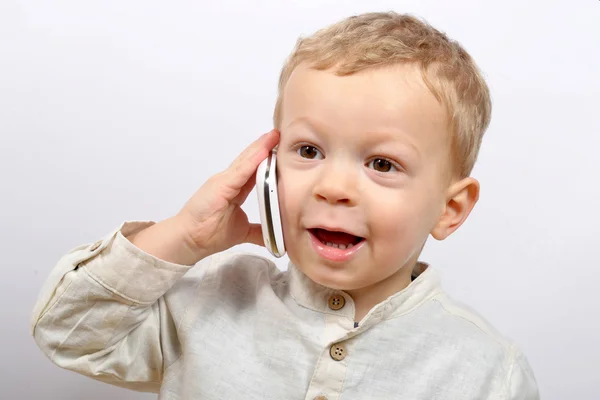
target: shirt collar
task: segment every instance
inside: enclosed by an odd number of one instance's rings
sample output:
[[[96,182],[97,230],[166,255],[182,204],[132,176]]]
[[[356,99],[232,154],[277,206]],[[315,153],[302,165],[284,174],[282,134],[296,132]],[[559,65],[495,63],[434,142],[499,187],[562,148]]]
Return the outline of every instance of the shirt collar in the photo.
[[[360,325],[371,324],[407,313],[438,294],[442,291],[439,274],[426,263],[419,262],[414,269],[415,278],[407,287],[384,300],[373,308],[362,321]],[[290,294],[300,306],[322,313],[338,315],[354,319],[354,304],[350,296],[343,291],[331,289],[316,283],[309,278],[290,261],[288,268],[290,275]],[[337,295],[343,296],[346,304],[342,309],[332,310],[329,306],[330,297]]]

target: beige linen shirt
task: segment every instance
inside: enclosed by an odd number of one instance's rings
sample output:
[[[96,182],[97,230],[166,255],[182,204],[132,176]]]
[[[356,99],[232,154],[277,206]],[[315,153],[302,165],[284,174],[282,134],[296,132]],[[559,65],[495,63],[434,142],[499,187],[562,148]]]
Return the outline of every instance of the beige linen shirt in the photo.
[[[272,261],[255,255],[220,253],[204,259],[192,268],[162,261],[137,248],[124,237],[153,223],[128,222],[96,243],[77,247],[61,258],[43,287],[32,317],[32,333],[41,350],[57,365],[101,381],[135,390],[156,392],[162,400],[197,399],[275,399],[280,400],[347,399],[443,399],[476,400],[491,399],[532,400],[540,398],[534,376],[523,354],[476,313],[448,297],[441,288],[438,276],[433,268],[420,263],[420,274],[408,287],[379,304],[355,328],[353,300],[346,293],[326,288],[314,283],[291,263],[287,271],[280,271]]]

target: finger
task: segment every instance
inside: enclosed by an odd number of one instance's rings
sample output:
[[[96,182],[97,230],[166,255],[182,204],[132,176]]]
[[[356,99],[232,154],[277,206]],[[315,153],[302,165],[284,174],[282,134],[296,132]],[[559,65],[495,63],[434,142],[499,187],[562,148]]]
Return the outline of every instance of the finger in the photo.
[[[262,136],[247,148],[236,158],[227,171],[230,180],[229,184],[234,188],[241,189],[255,173],[258,166],[268,155],[271,150],[276,146],[279,140],[279,132],[274,130]]]
[[[270,138],[273,138],[273,134],[277,131],[273,130],[262,135],[254,141],[241,152],[233,161],[230,166],[234,168],[240,165],[246,164],[248,160],[252,158],[257,152],[261,152],[265,147],[264,143]],[[268,151],[271,149],[264,149]]]
[[[255,223],[251,223],[249,229],[248,233],[244,241],[245,243],[249,243],[264,247],[265,245],[263,237],[261,225]]]
[[[241,206],[246,200],[250,192],[252,191],[256,184],[256,171],[254,171],[254,172],[244,185],[240,190],[238,194],[232,201],[232,203],[237,204],[235,205]]]

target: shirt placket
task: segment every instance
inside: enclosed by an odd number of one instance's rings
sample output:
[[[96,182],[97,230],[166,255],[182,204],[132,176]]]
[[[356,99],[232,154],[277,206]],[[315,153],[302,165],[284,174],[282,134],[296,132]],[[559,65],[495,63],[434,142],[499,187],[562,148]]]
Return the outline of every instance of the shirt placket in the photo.
[[[305,400],[330,400],[339,399],[342,392],[346,375],[349,357],[351,357],[352,345],[349,332],[354,329],[353,313],[348,308],[348,303],[353,301],[342,294],[332,294],[327,301],[330,312],[325,314],[325,327],[322,337],[323,349],[317,361],[306,395]]]

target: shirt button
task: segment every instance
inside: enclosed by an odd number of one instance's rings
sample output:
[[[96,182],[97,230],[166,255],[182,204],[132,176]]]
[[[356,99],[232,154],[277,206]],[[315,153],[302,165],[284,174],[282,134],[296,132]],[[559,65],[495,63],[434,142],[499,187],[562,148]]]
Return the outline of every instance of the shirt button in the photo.
[[[89,250],[90,251],[92,252],[98,249],[102,244],[102,240],[101,240],[99,241],[98,241],[91,246]]]
[[[347,355],[347,351],[344,344],[342,343],[336,343],[330,347],[330,355],[334,360],[339,361],[343,360],[346,356]]]
[[[313,399],[314,400],[328,400],[326,396],[318,396]]]
[[[344,307],[345,303],[345,298],[341,295],[337,294],[339,295],[333,295],[329,297],[328,304],[330,309],[334,310],[338,310]]]

